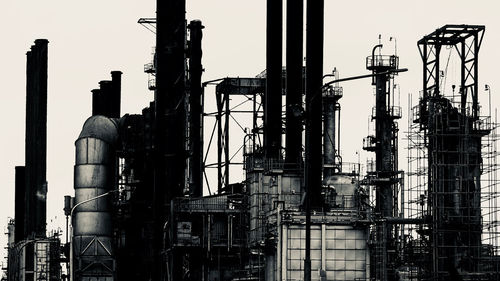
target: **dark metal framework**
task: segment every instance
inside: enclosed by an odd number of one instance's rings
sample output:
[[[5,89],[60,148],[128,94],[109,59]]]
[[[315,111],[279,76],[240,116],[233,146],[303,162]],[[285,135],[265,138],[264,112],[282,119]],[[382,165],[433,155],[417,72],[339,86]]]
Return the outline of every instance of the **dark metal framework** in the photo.
[[[207,112],[203,108],[203,117],[215,117],[215,122],[210,132],[210,136],[203,159],[205,182],[210,192],[210,186],[206,169],[217,168],[217,191],[220,193],[230,185],[230,167],[236,165],[242,166],[244,162],[237,162],[233,160],[237,153],[241,153],[244,143],[234,153],[230,148],[230,129],[235,125],[246,134],[252,137],[244,142],[250,141],[248,145],[254,149],[262,145],[262,141],[261,136],[263,132],[262,127],[262,121],[263,111],[262,104],[265,87],[265,78],[241,78],[225,78],[217,84],[215,94],[217,108],[215,112]],[[217,154],[217,158],[214,163],[208,162],[208,158],[212,151],[212,145],[216,130]],[[252,115],[251,124],[247,127],[243,124],[243,120],[235,115]],[[236,99],[240,102],[232,107],[230,101]],[[206,98],[204,92],[203,97],[203,105]],[[247,104],[251,104],[251,109],[244,105]],[[210,83],[204,83],[205,86]],[[207,121],[201,121],[205,124]]]
[[[457,52],[461,60],[460,87],[459,89],[461,97],[461,113],[465,115],[468,94],[470,93],[472,104],[472,118],[477,121],[479,111],[478,104],[478,54],[484,34],[485,26],[477,25],[445,25],[434,32],[424,37],[418,41],[418,46],[423,62],[423,94],[420,117],[425,119],[428,113],[427,108],[425,103],[428,98],[442,96],[439,88],[440,82],[440,73],[441,69],[440,62],[440,54],[443,46],[453,46]],[[421,123],[425,128],[425,123],[423,119]]]
[[[418,231],[421,236],[420,243],[432,257],[420,270],[419,278],[427,278],[431,280],[454,280],[474,278],[478,280],[496,280],[489,277],[486,269],[489,265],[483,260],[488,245],[482,243],[482,201],[490,200],[485,196],[482,184],[484,173],[483,149],[489,145],[489,141],[483,146],[483,138],[489,135],[493,127],[490,117],[480,117],[478,98],[478,54],[485,30],[484,26],[470,25],[447,25],[417,41],[423,61],[423,93],[412,121],[418,126],[424,141],[415,141],[417,147],[425,152],[416,160],[418,165],[423,165],[427,171],[422,171],[427,177],[425,194],[417,194],[421,199],[411,198],[421,205],[421,215],[427,214],[430,218],[429,223],[425,228],[420,227]],[[445,96],[440,81],[442,74],[440,59],[442,46],[449,46],[456,49],[461,64],[460,73],[459,100],[455,100],[455,96]]]

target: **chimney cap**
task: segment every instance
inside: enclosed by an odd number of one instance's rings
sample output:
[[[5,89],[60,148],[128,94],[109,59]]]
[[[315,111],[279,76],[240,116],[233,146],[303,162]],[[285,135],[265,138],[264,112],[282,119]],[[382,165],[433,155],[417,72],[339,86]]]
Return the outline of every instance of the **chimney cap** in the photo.
[[[50,42],[46,39],[37,39],[34,41],[36,45],[41,44],[46,44]]]

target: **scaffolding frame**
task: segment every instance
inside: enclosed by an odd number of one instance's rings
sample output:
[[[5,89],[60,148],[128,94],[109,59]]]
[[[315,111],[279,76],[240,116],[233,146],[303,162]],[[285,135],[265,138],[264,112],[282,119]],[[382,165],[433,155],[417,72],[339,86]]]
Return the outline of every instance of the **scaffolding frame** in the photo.
[[[215,92],[216,108],[213,112],[207,111],[205,106],[207,98],[214,98],[203,92],[202,98],[203,124],[207,123],[206,117],[216,118],[211,130],[204,133],[209,133],[210,137],[203,158],[203,172],[206,184],[210,193],[212,193],[206,169],[217,168],[217,192],[220,193],[230,185],[230,167],[237,165],[243,165],[243,161],[232,160],[243,148],[246,143],[242,144],[235,153],[231,149],[234,145],[230,144],[230,127],[237,126],[245,133],[252,135],[250,147],[254,148],[262,143],[260,136],[262,133],[262,123],[260,119],[263,115],[263,96],[265,89],[265,78],[260,77],[254,78],[227,77],[222,79],[206,82],[203,84],[204,86],[217,83]],[[212,144],[215,136],[216,140],[216,160],[208,159],[213,152]],[[250,124],[245,123],[244,118],[240,118],[236,115],[250,115],[252,120]],[[246,132],[247,127],[252,132]],[[251,108],[247,105],[251,103]],[[236,106],[233,102],[237,102]]]
[[[486,27],[478,25],[445,25],[419,40],[418,45],[423,63],[423,86],[418,104],[413,107],[411,94],[407,110],[411,113],[408,123],[408,198],[404,207],[406,216],[410,218],[422,218],[425,224],[405,226],[406,242],[419,244],[422,258],[413,259],[421,264],[411,278],[415,280],[445,280],[461,278],[463,280],[498,280],[498,243],[496,238],[498,230],[497,215],[497,160],[496,142],[498,138],[496,132],[498,124],[491,119],[491,104],[488,114],[481,115],[478,97],[478,54]],[[440,60],[442,47],[455,50],[461,65],[458,95],[455,95],[455,85],[452,85],[453,92],[451,96],[445,96],[447,67],[449,58],[445,70],[441,71]]]
[[[468,252],[473,266],[470,273],[463,275],[472,280],[479,278],[483,280],[495,280],[498,276],[498,256],[500,252],[500,229],[498,204],[500,195],[497,190],[498,180],[497,143],[499,136],[497,132],[499,126],[496,116],[494,121],[489,112],[487,116],[473,115],[472,103],[466,103],[465,117],[454,127],[452,119],[445,123],[434,118],[434,124],[428,123],[434,132],[423,130],[420,123],[421,103],[415,106],[412,105],[412,96],[410,95],[408,109],[411,113],[408,119],[407,145],[408,153],[407,157],[408,163],[406,199],[403,207],[406,218],[430,218],[431,223],[405,225],[404,230],[406,248],[411,248],[412,253],[405,253],[406,260],[414,259],[416,270],[409,276],[410,280],[444,280],[449,277],[442,260],[446,258],[444,253],[452,251],[456,259],[464,260],[464,252]],[[449,176],[438,175],[430,176],[428,171],[439,171],[453,169],[461,171],[472,168],[478,166],[480,173],[477,179],[466,177],[455,180],[462,185],[468,181],[477,181],[474,185],[481,188],[476,190],[470,190],[470,186],[465,186],[453,192],[442,190],[447,186],[456,185]],[[459,205],[453,217],[452,205],[443,203],[443,200],[458,197],[476,201],[476,205]],[[460,245],[449,245],[442,239],[453,232],[459,232],[463,235],[471,235]],[[457,113],[461,97],[453,95],[443,97]],[[472,151],[467,147],[463,147],[472,139],[479,139],[480,151]],[[443,144],[453,138],[460,140],[456,150],[448,149],[452,146]],[[457,158],[459,163],[446,163],[443,158]],[[448,221],[455,221],[455,228],[441,221],[445,216]],[[433,147],[432,156],[429,160],[429,147]],[[479,237],[480,243],[472,241],[474,236]],[[476,163],[471,163],[471,158],[476,158]],[[466,229],[456,227],[460,224]],[[446,113],[444,119],[449,117]]]

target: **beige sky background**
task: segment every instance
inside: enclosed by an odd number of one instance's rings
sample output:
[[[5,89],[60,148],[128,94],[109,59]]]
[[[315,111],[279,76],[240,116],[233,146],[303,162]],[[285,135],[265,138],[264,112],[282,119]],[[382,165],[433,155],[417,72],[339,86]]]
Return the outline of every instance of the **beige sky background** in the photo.
[[[63,195],[73,195],[74,142],[91,110],[90,90],[97,87],[99,81],[110,79],[110,70],[120,70],[124,73],[122,79],[122,113],[139,113],[153,97],[147,86],[147,75],[143,73],[143,65],[151,60],[154,35],[137,23],[139,17],[155,17],[155,0],[91,0],[83,1],[61,0],[24,0],[14,1],[0,0],[0,126],[2,133],[0,140],[0,226],[5,230],[9,217],[14,217],[14,165],[24,165],[25,78],[26,52],[36,38],[49,39],[49,66],[47,174],[49,185],[47,218],[49,230],[64,229]],[[500,65],[500,21],[498,17],[499,1],[430,0],[420,1],[385,0],[375,1],[339,1],[325,0],[325,74],[337,67],[342,77],[366,74],[365,60],[381,33],[384,46],[383,53],[390,54],[394,52],[394,41],[389,42],[389,37],[395,37],[401,66],[411,70],[399,76],[396,83],[400,84],[401,102],[406,117],[408,93],[414,93],[414,98],[420,89],[422,72],[421,60],[416,45],[418,39],[447,23],[462,24],[485,24],[486,31],[479,59],[480,90],[487,84],[491,85],[494,107],[498,107],[500,99],[494,94],[500,91],[497,72]],[[187,0],[187,20],[200,19],[205,26],[203,44],[204,81],[227,76],[242,76],[253,77],[265,68],[265,0]],[[343,83],[344,97],[340,102],[342,106],[342,153],[345,161],[356,161],[355,152],[361,150],[362,138],[368,134],[368,118],[373,102],[372,88],[369,80]],[[404,117],[400,122],[400,158],[406,155],[404,136],[408,121]],[[0,236],[0,256],[4,256],[5,236]],[[450,74],[448,80],[451,85],[459,76]],[[486,93],[480,91],[480,102],[486,100]],[[361,160],[372,156],[362,151]],[[406,170],[405,161],[399,167]]]

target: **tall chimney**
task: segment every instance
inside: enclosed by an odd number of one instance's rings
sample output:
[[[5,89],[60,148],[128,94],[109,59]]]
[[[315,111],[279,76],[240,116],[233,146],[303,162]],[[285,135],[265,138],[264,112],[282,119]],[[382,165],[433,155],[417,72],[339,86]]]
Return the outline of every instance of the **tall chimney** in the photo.
[[[321,192],[322,184],[321,178],[322,148],[322,89],[323,63],[323,28],[324,6],[324,0],[307,0],[307,25],[306,29],[307,33],[306,44],[306,118],[305,173],[306,195],[305,205],[306,213],[305,248],[304,271],[304,281],[311,281],[311,257],[310,253],[311,245],[311,208],[318,208],[322,206]]]
[[[173,241],[168,240],[164,242],[164,231],[163,227],[167,221],[170,210],[169,206],[172,199],[183,195],[185,176],[185,168],[186,156],[185,147],[186,129],[185,94],[185,41],[186,37],[185,16],[185,0],[157,0],[156,41],[156,80],[155,103],[155,149],[154,210],[155,227],[154,232],[155,260],[153,280],[161,280],[164,267],[164,247],[169,245]],[[171,264],[170,268],[173,268],[175,272],[170,272],[174,276],[178,276],[182,267]]]
[[[322,90],[323,64],[323,26],[324,0],[309,0],[307,3],[307,27],[306,50],[306,149],[306,188],[311,200],[311,207],[320,207],[321,203],[321,190],[322,137]]]
[[[111,108],[110,115],[109,117],[114,118],[119,118],[121,117],[120,112],[121,114],[121,78],[122,72],[120,71],[112,71],[111,74],[112,79],[111,82],[112,85],[110,95],[111,105],[110,103]]]
[[[103,109],[102,111],[103,103],[100,89],[93,89],[92,91],[91,89],[92,97],[92,116],[99,115],[103,115]]]
[[[190,110],[190,131],[189,136],[191,153],[190,158],[190,196],[195,197],[201,197],[203,190],[203,156],[202,133],[202,128],[201,124],[202,120],[202,91],[201,80],[203,68],[201,58],[202,60],[202,30],[204,27],[200,20],[194,20],[189,23],[190,35],[190,58],[189,62],[190,82],[190,94],[189,98]]]
[[[104,80],[99,82],[100,90],[99,98],[100,102],[101,115],[111,118],[113,106],[112,93],[112,82],[108,80]]]
[[[25,205],[26,207],[25,198],[25,166],[16,166],[15,169],[15,223],[14,238],[16,243],[24,239],[25,235],[24,230],[24,222],[26,218],[25,215]]]
[[[264,104],[264,145],[267,158],[271,158],[276,159],[280,158],[281,142],[281,133],[282,123],[281,119],[282,89],[282,0],[267,0],[267,21],[266,44],[266,88]]]
[[[157,30],[156,57],[157,61],[156,72],[156,93],[155,93],[157,129],[157,146],[159,157],[158,161],[159,167],[157,183],[161,189],[166,189],[167,201],[174,197],[182,195],[184,179],[184,168],[185,152],[184,144],[185,136],[185,121],[186,117],[184,105],[185,89],[185,33],[185,0],[174,0],[164,1],[158,0],[157,5]]]
[[[26,113],[26,148],[25,163],[26,167],[25,176],[26,180],[25,201],[26,202],[24,232],[26,238],[46,236],[46,197],[47,193],[46,170],[46,136],[47,114],[48,42],[46,39],[37,39],[31,49],[27,54],[27,82]]]
[[[302,110],[303,78],[303,0],[287,0],[287,17],[286,40],[286,70],[287,74],[286,83],[286,135],[285,139],[286,149],[286,163],[300,163],[302,155],[302,123],[300,114]]]

